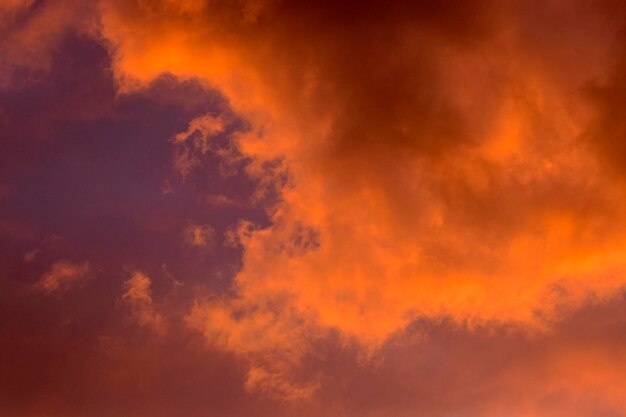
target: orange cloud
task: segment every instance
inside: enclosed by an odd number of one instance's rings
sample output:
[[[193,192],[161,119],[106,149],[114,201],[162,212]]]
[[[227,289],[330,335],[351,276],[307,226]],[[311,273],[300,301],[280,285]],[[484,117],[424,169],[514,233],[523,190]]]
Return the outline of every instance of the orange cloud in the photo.
[[[313,393],[316,386],[316,381],[295,382],[289,379],[289,375],[305,352],[306,331],[311,331],[302,319],[286,311],[275,312],[267,308],[252,306],[247,301],[219,300],[196,302],[194,308],[186,318],[187,325],[200,332],[211,346],[230,351],[236,352],[244,357],[250,367],[246,379],[245,387],[250,390],[257,390],[277,398],[293,401],[309,397]],[[281,347],[280,351],[276,352],[276,347]]]
[[[151,279],[146,275],[136,270],[132,275],[123,285],[125,291],[121,299],[126,302],[131,309],[133,316],[139,325],[150,328],[159,334],[165,334],[167,326],[165,320],[154,308],[150,287],[151,283]]]
[[[587,303],[606,301],[622,291],[626,282],[626,196],[619,166],[623,124],[619,109],[623,101],[621,50],[615,38],[626,22],[609,2],[555,1],[529,6],[511,2],[363,2],[359,3],[243,0],[229,3],[193,1],[146,0],[134,2],[116,0],[97,3],[99,35],[110,49],[120,93],[138,90],[166,72],[182,79],[194,78],[219,91],[249,128],[232,136],[237,150],[221,156],[249,161],[246,172],[262,185],[278,190],[278,202],[267,208],[272,226],[257,229],[244,222],[235,235],[243,250],[243,265],[234,282],[232,297],[198,301],[186,320],[214,344],[250,359],[250,388],[289,372],[315,339],[333,331],[371,352],[417,318],[446,319],[465,325],[511,324],[528,329],[543,329]],[[190,122],[189,128],[174,137],[174,169],[184,178],[200,166],[200,157],[211,148],[211,137],[225,132],[225,122],[207,114]],[[149,278],[138,272],[127,282],[124,298],[133,305],[141,323],[159,329],[163,319],[152,309]],[[40,34],[33,28],[23,39],[40,39]],[[192,235],[192,242],[204,242],[205,232]]]
[[[34,249],[27,252],[23,255],[23,261],[27,263],[33,261],[41,251],[40,249]]]
[[[205,115],[191,121],[186,131],[177,134],[171,139],[175,146],[173,163],[175,171],[181,176],[184,181],[189,174],[195,169],[199,168],[202,164],[202,157],[212,150],[215,151],[215,145],[210,144],[212,139],[217,135],[224,131],[224,122],[209,115]]]
[[[184,235],[186,243],[190,246],[199,248],[210,249],[214,246],[215,242],[215,232],[214,228],[209,225],[205,224],[203,225],[191,225],[186,228]]]
[[[89,33],[93,34],[96,27],[92,7],[89,3],[72,0],[37,2],[33,0],[9,0],[3,1],[0,7],[0,58],[3,63],[0,67],[0,87],[7,87],[16,86],[15,72],[20,69],[25,70],[32,76],[48,70],[51,64],[51,55],[63,38],[70,32]]]
[[[624,383],[623,354],[613,347],[590,341],[586,342],[552,346],[531,359],[521,359],[519,363],[512,364],[497,374],[492,383],[494,385],[490,394],[482,393],[483,399],[473,415],[491,416],[508,415],[517,417],[570,415],[579,416],[606,414],[620,415],[626,407],[626,396],[621,388]]]
[[[586,83],[604,77],[614,62],[610,48],[603,47],[621,24],[601,7],[593,8],[580,1],[567,5],[577,10],[555,22],[565,28],[584,14],[588,16],[580,30],[585,42],[568,44],[576,54],[593,53],[594,63],[570,69],[573,57],[559,50],[561,41],[572,37],[557,30],[538,48],[527,40],[539,31],[537,23],[565,5],[557,1],[529,11],[512,3],[483,1],[473,5],[379,4],[374,1],[348,7],[328,2],[315,3],[242,1],[227,5],[200,2],[181,9],[168,2],[154,1],[136,5],[113,1],[101,5],[102,34],[112,44],[115,74],[123,91],[140,87],[166,71],[182,78],[199,78],[225,95],[235,113],[247,121],[251,129],[234,137],[240,152],[252,161],[247,168],[251,176],[277,187],[281,201],[268,209],[273,223],[269,228],[247,230],[238,237],[244,252],[243,268],[235,279],[235,299],[195,307],[189,320],[226,348],[243,354],[291,349],[292,337],[251,337],[269,327],[281,330],[280,335],[298,334],[303,322],[318,329],[330,329],[373,349],[417,318],[448,318],[471,325],[508,323],[540,329],[588,302],[604,300],[621,291],[626,283],[626,210],[623,184],[610,176],[588,141],[589,126],[597,110],[582,92]],[[194,160],[186,158],[180,170],[187,172]],[[197,123],[179,137],[187,139]]]
[[[47,294],[58,292],[66,291],[82,283],[89,277],[90,269],[89,262],[79,263],[74,263],[69,261],[61,260],[54,263],[47,272],[42,275],[40,279],[35,285],[36,289]]]

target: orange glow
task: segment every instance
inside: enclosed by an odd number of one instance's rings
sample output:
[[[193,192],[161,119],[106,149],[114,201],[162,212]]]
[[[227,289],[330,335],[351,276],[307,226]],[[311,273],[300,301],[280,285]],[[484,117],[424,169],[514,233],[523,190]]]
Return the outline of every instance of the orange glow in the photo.
[[[103,14],[103,32],[114,43],[116,75],[126,89],[151,80],[165,71],[184,78],[198,77],[223,93],[235,111],[252,123],[252,131],[238,137],[239,150],[253,160],[249,173],[265,182],[275,181],[280,173],[255,170],[256,165],[280,157],[291,181],[280,187],[281,200],[272,210],[273,226],[240,236],[245,262],[235,281],[237,315],[221,303],[209,304],[191,312],[190,321],[204,320],[206,332],[240,353],[289,350],[292,341],[284,340],[294,315],[320,330],[334,329],[371,350],[419,317],[448,318],[475,326],[496,322],[541,328],[592,299],[604,299],[620,291],[625,283],[625,197],[621,182],[608,181],[592,150],[580,144],[590,112],[583,98],[573,99],[576,86],[540,66],[526,64],[540,58],[549,67],[552,56],[535,57],[538,52],[524,42],[523,28],[467,45],[429,28],[394,32],[392,43],[375,41],[347,56],[337,55],[338,36],[346,36],[346,45],[365,28],[331,27],[331,37],[312,37],[306,46],[288,41],[294,25],[301,33],[314,32],[317,22],[269,4],[254,22],[230,22],[243,11],[235,7],[222,13],[175,14],[154,4],[149,21],[111,3]],[[237,342],[260,332],[270,324],[282,329],[281,337]],[[396,76],[382,78],[369,60],[382,60]],[[352,70],[360,72],[353,80],[345,78]],[[470,65],[456,65],[461,55]]]
[[[187,121],[178,116],[169,126],[187,126],[170,135],[172,175],[163,176],[163,198],[189,198],[185,204],[171,203],[172,220],[155,208],[155,222],[181,243],[175,255],[156,246],[152,270],[168,278],[158,291],[164,302],[155,307],[146,260],[124,260],[123,268],[142,269],[123,281],[121,303],[126,304],[135,323],[162,337],[201,336],[206,348],[231,355],[244,362],[244,390],[294,404],[324,398],[325,370],[311,371],[329,340],[369,367],[391,347],[405,343],[422,321],[487,338],[484,334],[514,333],[537,350],[493,376],[489,383],[507,388],[476,406],[470,415],[560,416],[563,392],[591,405],[606,400],[620,416],[626,411],[626,398],[617,387],[624,384],[618,354],[607,353],[615,339],[588,349],[555,330],[593,309],[621,303],[626,282],[626,192],[623,160],[624,121],[619,109],[624,103],[624,6],[615,2],[553,1],[532,3],[484,0],[441,5],[426,2],[354,3],[247,0],[236,1],[110,0],[70,13],[71,0],[47,1],[41,20],[60,33],[66,26],[95,39],[108,53],[117,99],[146,96],[168,76],[180,84],[194,83],[224,99],[218,110],[197,112]],[[28,68],[33,58],[15,46],[26,45],[33,51],[50,49],[40,30],[26,24],[2,50],[20,68]],[[90,271],[90,265],[59,262],[43,275],[38,285],[48,292],[77,283]],[[188,208],[188,201],[203,201],[202,209],[221,221],[241,206],[259,209],[267,217],[257,224],[242,217],[224,227],[197,220],[199,210]],[[217,172],[228,181],[255,188],[250,197],[227,197],[216,190]],[[187,273],[206,280],[206,285],[190,284],[168,272],[171,264],[185,272],[204,262],[212,262],[216,270]],[[31,4],[13,1],[2,16],[23,13]],[[516,411],[509,395],[523,391],[530,386]],[[240,250],[240,263],[221,253],[226,247]],[[223,167],[243,167],[246,182],[242,180]],[[456,362],[458,380],[467,381],[461,364]],[[440,412],[431,415],[463,415],[463,410]],[[40,72],[52,64],[31,63]],[[392,409],[371,416],[395,415]],[[415,373],[427,375],[427,366]],[[170,184],[180,180],[180,190]]]

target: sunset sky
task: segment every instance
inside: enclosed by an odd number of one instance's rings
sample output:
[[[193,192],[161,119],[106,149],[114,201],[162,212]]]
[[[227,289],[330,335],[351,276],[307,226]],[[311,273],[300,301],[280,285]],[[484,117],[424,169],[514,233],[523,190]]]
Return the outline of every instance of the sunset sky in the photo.
[[[358,0],[0,0],[0,417],[626,417],[626,3],[622,0]]]

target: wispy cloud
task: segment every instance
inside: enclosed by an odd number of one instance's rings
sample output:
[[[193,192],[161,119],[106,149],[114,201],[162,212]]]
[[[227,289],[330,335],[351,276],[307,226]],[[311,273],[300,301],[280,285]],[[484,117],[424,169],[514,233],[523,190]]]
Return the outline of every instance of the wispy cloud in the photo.
[[[63,292],[81,285],[85,280],[89,278],[91,270],[89,262],[75,263],[65,260],[61,260],[56,262],[50,267],[48,271],[44,273],[35,285],[36,290],[49,294],[57,292]]]
[[[123,287],[125,291],[121,299],[129,306],[133,317],[139,325],[147,327],[159,334],[164,334],[167,330],[167,324],[163,317],[154,309],[150,285],[151,287],[151,279],[146,275],[136,270],[129,279],[124,282]]]
[[[205,224],[191,224],[184,231],[184,237],[185,243],[191,247],[200,248],[207,250],[211,250],[215,244],[216,237],[215,234],[215,229],[211,225]]]

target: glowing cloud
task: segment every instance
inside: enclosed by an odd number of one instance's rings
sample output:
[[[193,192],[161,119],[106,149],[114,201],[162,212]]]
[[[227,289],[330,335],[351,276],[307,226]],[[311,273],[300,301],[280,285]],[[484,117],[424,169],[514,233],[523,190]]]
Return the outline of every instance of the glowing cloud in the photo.
[[[54,263],[47,272],[42,275],[40,279],[35,285],[36,289],[48,294],[56,292],[63,292],[79,285],[89,277],[90,269],[89,262],[79,263],[75,263],[65,260],[61,260]]]
[[[86,6],[78,1],[12,2],[0,8],[0,59],[10,64],[0,68],[0,86],[10,86],[16,77],[48,70],[53,49],[68,31],[96,39],[110,62],[109,82],[115,84],[116,100],[145,95],[166,77],[221,95],[223,109],[200,107],[169,125],[169,155],[158,160],[169,179],[149,197],[165,203],[151,214],[155,221],[135,222],[177,240],[179,255],[159,247],[136,264],[162,263],[161,273],[171,279],[164,262],[201,265],[204,284],[177,286],[191,288],[170,313],[154,306],[150,277],[138,271],[123,283],[123,300],[136,323],[160,335],[185,333],[244,363],[246,392],[297,402],[310,397],[332,378],[333,364],[316,374],[324,349],[349,351],[357,366],[374,361],[418,334],[414,327],[425,322],[452,337],[504,340],[500,353],[516,347],[516,336],[542,340],[495,370],[477,367],[469,377],[461,371],[471,355],[444,338],[439,351],[420,356],[425,343],[409,353],[421,367],[410,372],[407,392],[420,391],[422,399],[452,397],[455,410],[433,408],[432,415],[464,414],[482,416],[596,413],[603,400],[620,413],[626,410],[621,366],[611,366],[624,358],[612,351],[624,341],[610,338],[590,347],[570,336],[576,332],[558,327],[577,316],[619,302],[626,285],[626,182],[623,109],[626,104],[624,44],[625,8],[619,1],[553,0],[541,2],[497,1],[360,1],[240,0],[228,2],[193,0],[101,0]],[[58,261],[35,286],[48,294],[75,286],[89,274],[89,265]],[[234,197],[215,185],[217,176],[239,191],[256,186],[249,197]],[[228,224],[196,219],[199,209],[184,206],[194,200]],[[442,381],[452,374],[456,379],[431,390],[421,378],[430,371]],[[511,412],[512,396],[525,393],[528,407]],[[219,256],[186,262],[189,252],[210,250]],[[264,211],[245,218],[246,198]],[[574,410],[561,396],[582,397],[580,409]],[[211,171],[213,181],[188,181],[204,170]],[[31,255],[19,266],[32,268],[44,257]],[[12,220],[0,220],[10,234],[17,235]],[[237,271],[223,280],[212,268]],[[341,410],[324,410],[316,415],[349,415]],[[478,344],[479,363],[492,365]],[[335,386],[351,385],[340,374]],[[370,416],[397,414],[367,410]],[[118,215],[106,202],[105,214]]]
[[[623,187],[608,180],[595,155],[582,142],[593,110],[576,90],[586,80],[598,76],[597,67],[563,78],[561,56],[530,48],[524,40],[535,24],[510,5],[481,2],[474,7],[426,6],[422,3],[383,8],[388,19],[373,20],[366,6],[349,11],[331,4],[307,5],[249,2],[178,10],[172,4],[154,1],[135,9],[112,2],[102,6],[102,33],[113,43],[114,69],[123,89],[132,89],[166,71],[183,78],[198,77],[225,94],[235,112],[250,123],[250,130],[235,137],[240,151],[251,160],[248,174],[279,189],[280,201],[270,209],[272,225],[240,236],[245,262],[235,281],[236,305],[249,303],[248,310],[285,317],[293,314],[322,328],[333,329],[374,347],[418,317],[445,317],[472,324],[495,322],[541,327],[592,299],[609,297],[624,286],[626,261],[624,225]],[[199,121],[175,138],[179,143],[206,124],[210,133],[220,129]],[[609,18],[600,9],[592,11],[597,27]],[[283,161],[278,170],[262,169],[277,159]],[[148,22],[138,17],[147,11],[153,16]],[[325,27],[326,36],[316,36],[319,25]],[[293,39],[308,39],[303,53],[302,44]],[[245,12],[254,5],[253,18]]]
[[[127,281],[125,281],[123,286],[125,290],[122,299],[130,306],[133,316],[139,325],[148,327],[160,334],[166,333],[166,325],[165,321],[161,315],[155,311],[150,288],[151,282],[150,278],[141,272],[135,271]]]

